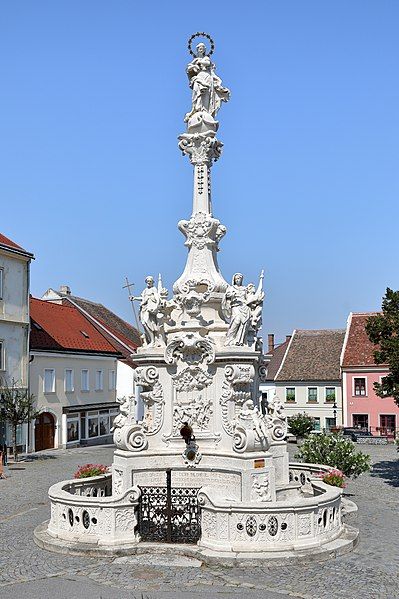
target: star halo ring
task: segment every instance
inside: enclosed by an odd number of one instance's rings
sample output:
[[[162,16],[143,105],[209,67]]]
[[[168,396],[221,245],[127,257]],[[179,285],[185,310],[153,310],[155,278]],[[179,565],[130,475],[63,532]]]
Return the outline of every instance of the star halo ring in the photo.
[[[192,35],[191,36],[188,41],[188,49],[190,54],[195,58],[196,56],[192,48],[192,43],[195,38],[201,37],[205,38],[209,41],[210,45],[210,49],[207,55],[210,56],[213,54],[215,46],[214,42],[210,35],[204,32],[197,32]]]

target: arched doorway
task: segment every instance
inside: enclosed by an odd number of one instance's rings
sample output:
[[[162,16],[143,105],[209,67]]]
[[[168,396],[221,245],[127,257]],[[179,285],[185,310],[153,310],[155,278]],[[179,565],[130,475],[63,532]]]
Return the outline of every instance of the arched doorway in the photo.
[[[37,418],[35,424],[35,451],[38,451],[46,449],[54,448],[55,428],[55,423],[54,418],[52,414],[48,412],[41,412]]]

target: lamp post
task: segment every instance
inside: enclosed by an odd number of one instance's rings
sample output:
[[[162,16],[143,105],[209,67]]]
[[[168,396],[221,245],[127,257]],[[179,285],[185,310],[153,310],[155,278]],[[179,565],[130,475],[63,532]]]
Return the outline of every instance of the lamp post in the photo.
[[[335,398],[334,400],[333,407],[333,411],[334,427],[338,426],[337,425],[337,406]]]

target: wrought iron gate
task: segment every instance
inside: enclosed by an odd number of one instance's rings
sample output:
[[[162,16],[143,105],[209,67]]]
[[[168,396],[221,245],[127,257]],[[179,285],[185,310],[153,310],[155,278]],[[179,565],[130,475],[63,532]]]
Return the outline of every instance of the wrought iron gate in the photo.
[[[200,514],[200,509],[197,498],[199,488],[172,487],[171,480],[171,473],[169,469],[166,473],[166,487],[156,486],[152,487],[142,486],[141,491],[138,522],[140,537],[144,541],[175,543],[196,543],[201,537]]]

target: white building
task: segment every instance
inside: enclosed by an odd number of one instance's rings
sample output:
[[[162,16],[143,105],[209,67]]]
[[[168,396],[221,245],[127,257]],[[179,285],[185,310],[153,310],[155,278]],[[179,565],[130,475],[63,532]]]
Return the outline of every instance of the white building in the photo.
[[[9,385],[14,381],[17,386],[24,388],[28,388],[29,306],[29,292],[30,262],[35,256],[0,233],[0,386],[4,382]],[[6,442],[10,446],[10,432],[2,421],[0,428],[0,443]],[[24,446],[27,442],[26,433],[26,427],[22,426],[18,432],[17,441],[20,446]]]
[[[66,285],[62,285],[58,291],[49,288],[42,297],[43,300],[68,306],[73,306],[101,332],[120,354],[117,363],[117,398],[121,398],[129,396],[133,394],[135,364],[132,356],[141,342],[140,334],[138,330],[111,311],[102,304],[87,299],[72,295],[70,287]]]
[[[120,405],[116,402],[117,364],[120,354],[102,333],[74,307],[30,298],[31,323],[30,346],[31,355],[30,370],[30,392],[34,394],[40,415],[32,425],[32,449],[36,451],[54,447],[111,443],[112,439],[111,427]]]
[[[274,382],[278,398],[284,403],[286,411],[288,417],[298,413],[305,413],[313,417],[315,421],[315,430],[330,430],[334,425],[343,425],[342,398],[342,387],[340,369],[340,357],[344,340],[345,330],[294,330],[293,334],[282,344],[276,348],[272,354],[268,367],[267,384]]]

